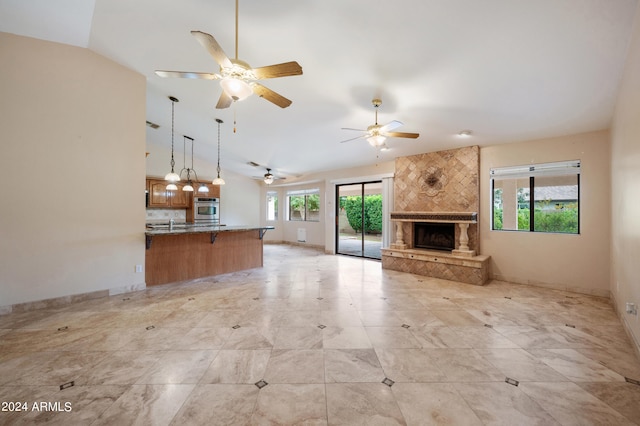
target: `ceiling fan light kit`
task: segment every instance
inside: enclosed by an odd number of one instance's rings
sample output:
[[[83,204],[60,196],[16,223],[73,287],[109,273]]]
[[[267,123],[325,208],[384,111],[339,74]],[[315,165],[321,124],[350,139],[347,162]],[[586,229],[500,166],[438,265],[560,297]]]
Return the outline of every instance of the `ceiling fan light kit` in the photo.
[[[387,139],[383,136],[379,134],[376,134],[366,139],[372,147],[380,147],[384,145],[386,140]]]
[[[269,185],[273,183],[274,179],[274,175],[269,171],[272,169],[268,168],[267,167],[267,172],[264,176],[264,180],[265,184]]]
[[[171,159],[170,163],[171,167],[171,171],[165,175],[165,180],[171,183],[165,188],[168,190],[177,190],[177,185],[175,185],[175,182],[180,181],[180,177],[174,170],[175,163],[174,156],[174,109],[175,103],[179,101],[176,97],[170,96],[169,98],[172,103],[172,117],[171,140]]]

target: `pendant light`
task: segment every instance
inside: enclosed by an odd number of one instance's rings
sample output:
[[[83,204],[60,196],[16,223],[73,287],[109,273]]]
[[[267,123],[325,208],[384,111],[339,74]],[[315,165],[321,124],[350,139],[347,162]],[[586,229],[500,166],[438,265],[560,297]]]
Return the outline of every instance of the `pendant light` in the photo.
[[[191,173],[193,173],[197,182],[198,180],[197,173],[193,165],[194,139],[188,136],[183,135],[183,158],[185,158],[185,163],[183,163],[183,168],[179,175],[182,179],[183,172],[186,172],[186,178],[187,184],[183,187],[183,191],[188,192],[193,192],[194,188],[192,184]],[[190,168],[186,167],[186,142],[187,138],[191,144],[191,164]],[[197,192],[201,193],[205,193],[209,192],[209,188],[202,182]]]
[[[169,98],[172,102],[172,117],[171,140],[171,161],[170,163],[171,167],[171,171],[165,176],[165,180],[169,182],[169,183],[166,187],[167,190],[177,190],[177,185],[174,183],[180,180],[180,176],[174,172],[174,168],[175,164],[174,157],[174,109],[175,103],[180,101],[177,98],[170,96]]]
[[[183,172],[186,172],[186,178],[187,184],[183,186],[183,191],[188,192],[192,192],[194,191],[191,180],[191,172],[193,171],[195,175],[195,170],[193,170],[193,138],[189,137],[190,136],[183,135],[183,167],[179,175],[182,180]],[[186,142],[187,138],[191,143],[191,168],[186,168]]]
[[[215,119],[218,124],[218,149],[217,170],[217,176],[212,182],[212,184],[217,185],[224,185],[225,181],[220,177],[220,126],[223,122],[221,119],[217,118]]]

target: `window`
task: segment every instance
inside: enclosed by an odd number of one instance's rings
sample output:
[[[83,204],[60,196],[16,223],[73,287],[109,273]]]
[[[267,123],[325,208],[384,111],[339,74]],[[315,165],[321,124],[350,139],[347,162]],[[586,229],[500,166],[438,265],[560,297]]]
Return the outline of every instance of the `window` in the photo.
[[[573,161],[491,169],[492,213],[492,230],[510,230],[536,232],[579,234],[580,160]]]
[[[266,202],[267,200],[266,217],[266,221],[277,221],[278,217],[278,195],[277,191],[268,191],[266,195],[267,195]]]
[[[319,189],[308,189],[310,190],[287,191],[288,213],[288,221],[319,221],[320,206]]]

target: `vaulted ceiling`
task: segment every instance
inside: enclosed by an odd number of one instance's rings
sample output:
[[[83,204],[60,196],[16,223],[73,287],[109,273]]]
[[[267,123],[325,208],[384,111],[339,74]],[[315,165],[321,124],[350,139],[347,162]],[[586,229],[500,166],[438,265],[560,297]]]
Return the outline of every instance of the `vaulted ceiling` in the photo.
[[[86,47],[147,77],[147,120],[161,126],[147,131],[147,144],[170,146],[171,106],[168,95],[179,98],[175,114],[176,134],[194,137],[196,156],[216,163],[217,118],[222,119],[222,157],[226,168],[248,176],[255,175],[257,170],[246,163],[252,161],[271,168],[280,174],[302,175],[313,172],[372,164],[402,156],[475,144],[483,146],[577,133],[608,128],[612,117],[638,0],[400,0],[396,2],[377,0],[239,0],[238,57],[256,67],[295,60],[302,66],[304,75],[264,80],[263,84],[294,102],[285,110],[254,95],[225,109],[214,109],[221,92],[219,81],[160,78],[154,70],[219,72],[219,66],[189,32],[197,30],[212,34],[231,59],[235,53],[235,0],[0,0],[0,31]],[[379,123],[399,120],[405,124],[396,130],[421,133],[419,139],[387,139],[388,151],[378,152],[363,139],[339,143],[360,134],[343,127],[365,129],[374,122],[373,98],[380,98]],[[455,136],[462,130],[472,130],[472,138],[463,139]]]

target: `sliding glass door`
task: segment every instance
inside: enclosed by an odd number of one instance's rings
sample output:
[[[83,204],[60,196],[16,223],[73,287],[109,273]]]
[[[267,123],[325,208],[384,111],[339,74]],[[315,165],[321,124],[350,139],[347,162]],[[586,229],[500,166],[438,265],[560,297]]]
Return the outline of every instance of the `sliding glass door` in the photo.
[[[378,259],[381,259],[382,235],[382,181],[337,185],[336,190],[336,253],[341,254]]]

